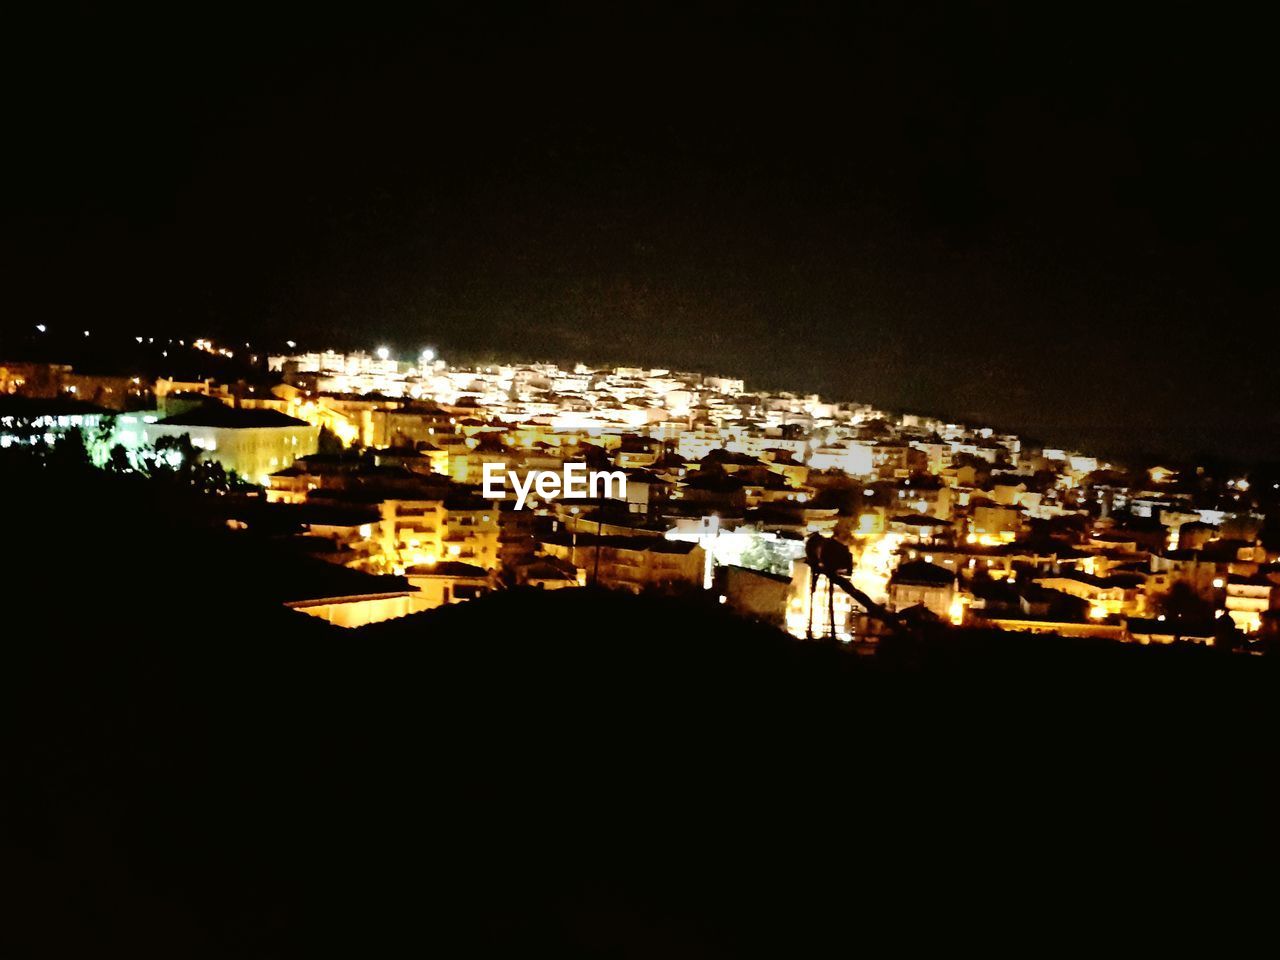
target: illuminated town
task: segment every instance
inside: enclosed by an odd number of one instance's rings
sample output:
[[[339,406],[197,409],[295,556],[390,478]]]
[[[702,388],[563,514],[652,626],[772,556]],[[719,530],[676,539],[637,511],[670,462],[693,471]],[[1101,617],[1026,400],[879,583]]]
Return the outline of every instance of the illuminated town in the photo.
[[[1278,488],[1248,475],[1208,476],[1203,469],[1156,466],[1137,471],[1073,450],[1034,445],[994,429],[808,395],[755,391],[742,379],[665,369],[541,363],[453,366],[429,347],[406,359],[381,346],[366,352],[300,352],[291,341],[283,352],[243,353],[251,381],[147,379],[133,371],[81,376],[69,365],[7,359],[0,367],[0,442],[7,448],[55,446],[78,429],[94,463],[104,470],[142,473],[189,458],[220,467],[235,494],[220,499],[232,530],[286,529],[308,555],[365,576],[338,596],[310,590],[286,605],[339,626],[354,627],[471,600],[499,590],[582,588],[703,595],[742,616],[780,626],[795,638],[830,636],[865,650],[887,632],[918,623],[1153,644],[1192,643],[1261,651],[1280,623],[1280,571],[1276,550],[1263,544],[1265,510]],[[626,478],[602,497],[481,497],[486,471],[519,478],[582,464]],[[237,348],[202,338],[163,347],[232,360]],[[814,561],[825,539],[847,549],[831,563]]]
[[[401,960],[734,960],[1166,949],[1232,958],[1269,943],[1280,647],[1280,149],[1273,36],[1262,5],[791,2],[669,4],[12,4],[4,23],[4,198],[0,206],[0,619],[2,960]]]

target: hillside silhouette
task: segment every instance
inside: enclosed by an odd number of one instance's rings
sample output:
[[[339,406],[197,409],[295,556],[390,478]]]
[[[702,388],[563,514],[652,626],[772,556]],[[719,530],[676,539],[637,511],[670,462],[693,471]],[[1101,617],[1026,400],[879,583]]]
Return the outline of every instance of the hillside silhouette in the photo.
[[[291,559],[226,528],[210,500],[95,473],[42,471],[2,478],[7,560],[0,691],[6,710],[3,898],[20,956],[243,957],[529,954],[618,957],[849,955],[885,942],[924,949],[975,943],[1095,942],[1100,931],[1154,926],[1190,944],[1201,922],[1220,950],[1244,930],[1245,872],[1275,851],[1265,783],[1275,725],[1275,671],[1269,659],[952,631],[887,644],[874,657],[792,639],[698,599],[619,595],[601,591],[514,591],[348,632],[285,609],[274,596]],[[1224,905],[1238,916],[1229,935],[1209,919]]]

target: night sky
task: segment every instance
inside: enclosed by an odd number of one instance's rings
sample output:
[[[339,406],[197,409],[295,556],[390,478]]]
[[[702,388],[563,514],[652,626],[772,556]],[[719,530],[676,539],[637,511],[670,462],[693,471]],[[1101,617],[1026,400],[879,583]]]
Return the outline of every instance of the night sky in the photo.
[[[338,12],[210,5],[194,10],[66,11],[7,23],[3,57],[5,178],[0,316],[8,334],[43,321],[121,333],[299,340],[306,346],[437,346],[445,356],[612,360],[738,372],[756,386],[804,390],[1020,429],[1046,441],[1117,452],[1210,450],[1251,458],[1280,456],[1280,300],[1274,263],[1278,203],[1275,80],[1268,31],[1239,8],[1164,5],[1118,17],[1113,5],[891,5],[863,14],[816,6],[788,15],[743,14],[730,4],[702,4],[696,13],[602,18],[593,5],[558,6],[554,14],[431,16],[353,4]]]

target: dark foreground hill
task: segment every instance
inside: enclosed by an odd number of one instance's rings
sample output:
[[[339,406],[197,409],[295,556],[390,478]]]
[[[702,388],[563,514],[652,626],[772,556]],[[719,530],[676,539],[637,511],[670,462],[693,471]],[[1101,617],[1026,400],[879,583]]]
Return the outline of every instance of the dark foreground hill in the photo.
[[[587,592],[513,593],[356,631],[341,631],[277,606],[253,543],[201,524],[179,496],[93,478],[5,484],[5,625],[0,665],[5,734],[1,897],[17,956],[243,957],[528,955],[632,957],[858,954],[887,941],[897,949],[1035,949],[1067,943],[1182,941],[1206,930],[1221,951],[1270,905],[1252,870],[1273,863],[1274,671],[1266,660],[995,636],[946,636],[890,646],[875,659],[789,639],[702,602]]]

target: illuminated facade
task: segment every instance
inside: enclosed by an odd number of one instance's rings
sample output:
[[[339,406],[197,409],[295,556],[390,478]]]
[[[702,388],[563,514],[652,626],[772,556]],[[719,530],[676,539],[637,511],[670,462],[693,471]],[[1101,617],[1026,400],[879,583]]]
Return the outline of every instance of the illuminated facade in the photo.
[[[138,425],[141,441],[154,446],[160,438],[189,436],[203,459],[220,463],[223,467],[252,482],[267,485],[271,474],[289,466],[298,458],[315,453],[318,443],[318,429],[304,421],[270,410],[240,410],[222,405],[194,409],[185,413]]]

